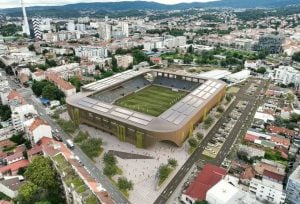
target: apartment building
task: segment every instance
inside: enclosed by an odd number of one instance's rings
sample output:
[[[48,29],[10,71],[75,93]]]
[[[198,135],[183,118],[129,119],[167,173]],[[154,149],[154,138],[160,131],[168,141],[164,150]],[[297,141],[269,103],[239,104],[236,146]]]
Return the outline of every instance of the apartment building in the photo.
[[[286,185],[287,198],[290,202],[295,204],[300,203],[300,166],[298,166],[289,177],[288,180],[287,187]]]

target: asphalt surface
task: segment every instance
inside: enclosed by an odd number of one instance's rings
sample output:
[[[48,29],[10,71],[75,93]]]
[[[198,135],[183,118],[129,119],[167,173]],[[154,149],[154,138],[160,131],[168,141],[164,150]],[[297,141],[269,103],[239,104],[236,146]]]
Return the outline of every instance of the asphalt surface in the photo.
[[[106,189],[109,194],[112,198],[115,203],[120,204],[125,204],[130,203],[126,197],[120,192],[102,172],[102,170],[98,169],[92,160],[89,159],[76,144],[75,147],[73,151],[74,155],[78,156],[82,163],[85,167],[86,169],[97,182],[101,184],[104,189]],[[25,88],[21,87],[14,81],[9,78],[9,83],[12,88],[18,90],[26,100],[28,103],[34,106],[41,118],[42,118],[51,126],[53,130],[57,129],[62,138],[63,142],[66,143],[66,140],[70,138],[60,127],[57,123],[52,120],[52,118],[47,115],[45,108],[39,101],[35,96],[30,88]]]
[[[250,122],[251,118],[255,112],[257,106],[261,101],[262,99],[259,95],[260,92],[264,87],[265,82],[263,80],[258,86],[257,90],[252,96],[246,95],[246,91],[250,86],[252,80],[242,87],[236,95],[236,99],[234,101],[230,106],[223,114],[223,115],[203,140],[200,145],[193,153],[181,168],[159,196],[154,203],[157,204],[165,204],[169,199],[189,170],[194,164],[199,162],[210,163],[220,166],[235,143],[239,135],[240,131],[245,130]],[[221,149],[215,159],[209,160],[206,156],[202,155],[209,142],[214,136],[217,132],[221,126],[226,120],[231,112],[236,106],[240,101],[245,101],[249,102],[242,113],[242,114],[229,134]]]

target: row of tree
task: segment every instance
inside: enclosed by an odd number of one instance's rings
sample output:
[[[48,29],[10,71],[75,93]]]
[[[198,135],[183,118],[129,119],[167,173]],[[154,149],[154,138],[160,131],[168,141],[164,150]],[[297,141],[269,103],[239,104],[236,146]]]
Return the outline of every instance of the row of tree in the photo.
[[[32,85],[32,90],[37,97],[43,96],[41,97],[51,100],[60,100],[65,97],[65,94],[56,86],[52,83],[46,80],[42,80],[44,81],[34,81]]]

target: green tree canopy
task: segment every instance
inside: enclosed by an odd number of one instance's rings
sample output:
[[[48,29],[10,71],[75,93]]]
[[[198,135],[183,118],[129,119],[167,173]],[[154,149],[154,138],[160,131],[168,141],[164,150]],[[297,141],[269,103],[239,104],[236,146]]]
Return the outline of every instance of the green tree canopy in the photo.
[[[30,165],[28,166],[26,171],[24,175],[27,180],[40,187],[46,189],[54,187],[56,183],[56,172],[53,167],[50,159],[40,156],[36,156],[38,157],[34,157]]]
[[[292,60],[299,62],[300,62],[300,52],[295,52],[297,53],[294,53],[293,57],[292,55]]]
[[[20,202],[21,203],[29,204],[34,202],[35,201],[38,194],[39,189],[37,185],[31,182],[27,182],[21,186],[18,191],[18,199]]]
[[[11,110],[9,106],[7,105],[0,105],[0,118],[2,121],[6,121],[6,120],[10,119],[11,115]]]
[[[120,190],[126,190],[124,191],[131,190],[133,189],[133,183],[130,181],[126,179],[128,178],[122,177],[120,178],[118,178],[118,182],[117,185]]]
[[[117,162],[116,158],[113,153],[107,152],[109,153],[105,153],[103,159],[104,163],[112,165],[115,165]]]
[[[81,88],[82,84],[81,80],[79,76],[74,76],[69,79],[69,80],[72,85],[76,87],[76,91],[79,92],[80,90],[80,86]]]
[[[42,91],[42,94],[43,98],[46,98],[50,100],[60,100],[60,99],[65,97],[64,93],[55,86],[53,85],[48,84],[50,85],[45,86]]]

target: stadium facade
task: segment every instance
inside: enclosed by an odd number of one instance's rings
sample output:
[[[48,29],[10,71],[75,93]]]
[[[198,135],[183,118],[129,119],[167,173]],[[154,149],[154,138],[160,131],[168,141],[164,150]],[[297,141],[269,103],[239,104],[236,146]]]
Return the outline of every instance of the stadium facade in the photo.
[[[191,136],[195,126],[206,116],[208,112],[222,100],[226,91],[226,83],[218,80],[185,75],[158,70],[129,70],[99,81],[83,86],[80,93],[67,98],[67,106],[69,114],[75,123],[80,123],[95,127],[118,137],[119,140],[134,144],[140,148],[146,148],[151,146],[160,141],[169,141],[174,143],[178,146],[181,146],[187,137]],[[157,86],[161,86],[170,88],[174,91],[183,90],[187,92],[187,95],[179,100],[172,106],[156,117],[140,112],[114,105],[115,101],[130,94],[136,93],[145,88],[153,84]]]

